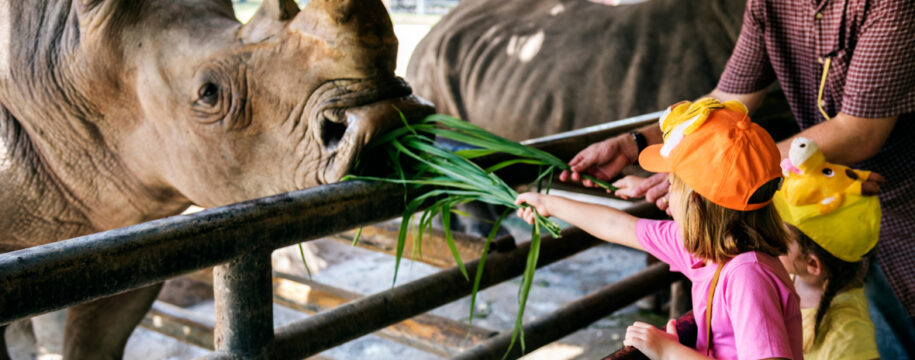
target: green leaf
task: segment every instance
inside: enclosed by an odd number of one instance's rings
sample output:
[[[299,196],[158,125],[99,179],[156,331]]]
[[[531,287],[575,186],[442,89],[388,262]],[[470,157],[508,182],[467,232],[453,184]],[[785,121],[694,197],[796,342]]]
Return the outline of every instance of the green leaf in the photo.
[[[412,218],[413,214],[423,202],[414,200],[407,205],[403,216],[398,238],[395,254],[395,265],[394,274],[392,282],[392,287],[396,284],[396,280],[405,245],[408,226]]]
[[[441,208],[441,212],[442,224],[447,244],[458,267],[461,271],[465,278],[465,279],[469,281],[469,276],[454,241],[450,227],[450,208],[446,206]]]
[[[464,149],[455,152],[456,155],[463,157],[467,159],[472,159],[493,154],[498,151],[486,149]]]
[[[551,188],[555,170],[568,170],[569,166],[553,155],[498,136],[465,121],[449,116],[437,114],[428,116],[414,125],[409,123],[401,113],[403,126],[373,141],[366,149],[383,148],[394,173],[389,177],[349,176],[345,178],[372,181],[382,181],[403,184],[405,208],[398,238],[394,277],[395,283],[408,229],[415,212],[427,203],[431,203],[420,217],[413,249],[421,255],[422,237],[436,214],[441,215],[447,243],[462,273],[469,278],[451,232],[451,214],[470,216],[452,208],[471,201],[478,201],[507,207],[505,211],[497,220],[487,239],[474,279],[474,285],[471,297],[471,322],[487,253],[502,221],[511,211],[521,206],[513,204],[518,193],[496,175],[496,171],[518,164],[536,165],[541,167],[536,180],[540,187],[542,178],[547,177],[546,192]],[[550,219],[536,213],[531,246],[518,295],[519,306],[511,347],[519,338],[523,352],[525,346],[522,322],[524,310],[533,280],[540,249],[540,233],[545,231],[556,237],[560,236],[561,228]],[[512,157],[486,169],[469,160],[502,152]],[[456,151],[444,149],[433,137],[460,142],[475,148]],[[414,195],[413,200],[407,201],[407,189]]]
[[[492,173],[504,168],[510,166],[518,164],[543,165],[549,165],[539,160],[527,159],[512,159],[514,160],[509,160],[501,162],[486,169],[485,170],[486,173]]]
[[[522,353],[526,352],[523,331],[523,315],[526,304],[533,281],[534,275],[539,257],[540,245],[540,229],[539,222],[535,221],[530,242],[530,247],[524,271],[522,275],[522,284],[519,290],[519,308],[516,317],[513,334],[508,348],[506,352],[503,356],[503,359],[507,357],[513,347],[516,340],[520,337],[520,341]]]
[[[488,253],[492,242],[497,234],[502,222],[513,209],[508,208],[498,217],[488,235],[480,257],[475,275],[471,296],[469,321],[467,326],[471,328],[474,315],[475,305],[477,295],[482,277],[483,272],[486,259]],[[468,331],[468,338],[470,334]]]

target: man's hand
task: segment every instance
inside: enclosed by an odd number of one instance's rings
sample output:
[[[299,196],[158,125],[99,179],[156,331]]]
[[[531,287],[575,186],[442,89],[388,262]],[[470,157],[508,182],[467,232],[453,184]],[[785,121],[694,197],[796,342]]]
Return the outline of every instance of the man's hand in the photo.
[[[865,179],[862,185],[862,195],[869,196],[874,196],[878,195],[880,191],[880,187],[884,184],[885,180],[883,176],[875,172],[871,172],[866,180]]]
[[[581,178],[581,173],[588,174],[602,180],[609,180],[618,175],[624,167],[634,163],[638,157],[638,149],[636,143],[629,134],[623,134],[597,143],[592,144],[577,154],[569,163],[572,171],[563,171],[560,175],[560,181],[566,181],[581,182],[584,186],[591,187],[597,186],[592,181]]]
[[[669,206],[668,200],[669,182],[667,173],[659,173],[646,178],[630,175],[623,178],[611,184],[619,189],[613,194],[624,199],[645,197],[646,201],[654,203],[662,210],[667,210]]]

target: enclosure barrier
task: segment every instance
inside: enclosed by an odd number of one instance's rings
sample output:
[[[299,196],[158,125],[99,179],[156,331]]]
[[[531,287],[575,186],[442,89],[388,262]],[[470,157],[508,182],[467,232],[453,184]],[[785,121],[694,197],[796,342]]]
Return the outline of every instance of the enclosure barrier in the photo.
[[[270,253],[275,249],[400,216],[404,208],[404,192],[400,185],[352,181],[322,186],[248,201],[186,215],[181,215],[7,253],[0,256],[0,325],[149,285],[216,265],[214,285],[216,301],[215,357],[254,359],[267,358],[296,358],[315,353],[467,295],[471,286],[455,268],[347,304],[275,330],[272,326],[272,298]],[[567,159],[587,144],[656,121],[658,112],[581,130],[524,142]],[[509,252],[493,254],[488,258],[481,286],[486,287],[521,274],[528,246],[522,245]],[[539,266],[559,260],[594,245],[597,241],[577,229],[568,229],[563,240],[544,238]],[[651,268],[635,276],[640,284],[660,285],[672,280],[666,272]],[[600,291],[625,300],[624,306],[640,296],[622,284]],[[543,345],[542,341],[564,335],[566,330],[535,336],[529,330],[528,339],[528,350]],[[530,172],[517,171],[503,177],[512,184],[534,179]],[[498,348],[504,334],[481,346],[488,349]],[[576,302],[559,311],[573,311],[583,305]],[[533,328],[553,317],[527,325]],[[472,275],[476,268],[474,262],[467,265]],[[581,301],[592,304],[590,295]],[[479,349],[480,356],[491,351]]]

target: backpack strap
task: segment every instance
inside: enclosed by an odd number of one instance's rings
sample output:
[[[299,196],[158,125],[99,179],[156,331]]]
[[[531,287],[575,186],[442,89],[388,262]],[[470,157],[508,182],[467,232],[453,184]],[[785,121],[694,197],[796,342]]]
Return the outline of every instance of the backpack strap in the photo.
[[[707,298],[707,304],[705,318],[706,322],[705,326],[707,343],[705,355],[709,357],[710,350],[712,346],[711,331],[711,324],[713,297],[719,278],[722,269],[725,263],[720,263],[722,264],[718,264],[717,268],[711,282]]]

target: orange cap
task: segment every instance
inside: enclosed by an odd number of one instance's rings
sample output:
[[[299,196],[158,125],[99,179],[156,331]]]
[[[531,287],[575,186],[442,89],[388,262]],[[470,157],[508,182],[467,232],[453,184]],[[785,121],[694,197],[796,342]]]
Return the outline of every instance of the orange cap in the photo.
[[[716,204],[733,210],[746,211],[760,209],[772,200],[761,203],[749,203],[749,199],[759,187],[772,180],[781,177],[779,150],[770,135],[761,127],[750,120],[745,106],[737,101],[721,103],[714,99],[706,98],[693,103],[683,102],[671,106],[659,119],[666,143],[647,147],[640,153],[639,162],[644,169],[654,172],[672,172],[699,194]]]

